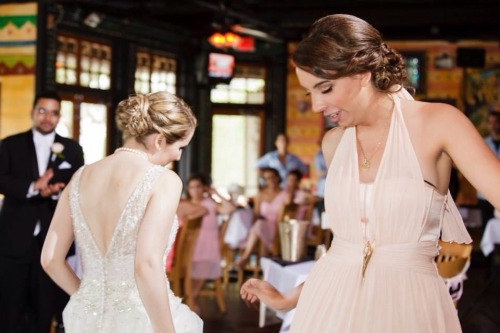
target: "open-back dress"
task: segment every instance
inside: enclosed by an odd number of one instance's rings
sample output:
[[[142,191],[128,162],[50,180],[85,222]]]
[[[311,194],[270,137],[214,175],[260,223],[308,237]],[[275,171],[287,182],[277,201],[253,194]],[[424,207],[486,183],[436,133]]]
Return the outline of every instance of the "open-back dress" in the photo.
[[[79,189],[80,177],[84,167],[80,168],[75,175],[70,188],[70,206],[76,243],[80,251],[83,273],[79,289],[71,297],[63,313],[63,320],[66,333],[153,333],[149,318],[141,300],[135,279],[134,266],[138,231],[146,209],[153,183],[162,171],[162,167],[154,165],[150,168],[136,186],[128,200],[113,233],[111,241],[105,254],[100,250],[88,225],[81,210]],[[168,295],[171,313],[176,333],[203,333],[203,321],[175,296],[171,290],[166,276],[165,281],[168,288]],[[171,249],[179,226],[175,219],[168,239],[167,254]]]

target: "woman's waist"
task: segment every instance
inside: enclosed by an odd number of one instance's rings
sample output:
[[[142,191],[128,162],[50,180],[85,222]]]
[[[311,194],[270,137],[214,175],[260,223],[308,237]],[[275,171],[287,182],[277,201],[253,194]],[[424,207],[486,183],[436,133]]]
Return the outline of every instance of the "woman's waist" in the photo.
[[[376,242],[371,243],[373,251],[370,260],[370,265],[374,265],[378,264],[411,269],[419,269],[425,272],[435,273],[436,271],[434,263],[434,259],[438,253],[437,243],[432,241],[405,243],[379,244]],[[355,263],[362,263],[366,244],[360,243],[355,243],[338,237],[334,237],[330,248],[326,256],[336,260],[348,261]]]

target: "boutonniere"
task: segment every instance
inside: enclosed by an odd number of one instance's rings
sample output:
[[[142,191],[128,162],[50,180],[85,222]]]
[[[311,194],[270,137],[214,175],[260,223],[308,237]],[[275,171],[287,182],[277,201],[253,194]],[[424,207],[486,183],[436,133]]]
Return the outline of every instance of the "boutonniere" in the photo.
[[[62,153],[64,149],[64,145],[58,142],[54,142],[51,146],[51,152],[58,158],[63,159],[66,157]]]

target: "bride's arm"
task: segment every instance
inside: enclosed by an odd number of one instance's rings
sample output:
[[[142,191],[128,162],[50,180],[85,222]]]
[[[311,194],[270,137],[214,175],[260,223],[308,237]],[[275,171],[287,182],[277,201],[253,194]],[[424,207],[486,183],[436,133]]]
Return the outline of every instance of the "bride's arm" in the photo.
[[[41,255],[41,265],[54,282],[62,288],[67,294],[72,295],[78,288],[80,283],[79,279],[66,261],[66,256],[74,238],[70,212],[70,208],[68,194],[69,185],[63,192],[59,200],[44,243]]]
[[[171,228],[179,201],[182,188],[182,183],[179,177],[170,170],[166,170],[155,184],[138,233],[135,266],[135,275],[138,288],[141,298],[153,327],[155,333],[175,332],[170,307],[167,288],[165,267],[163,261],[163,257],[168,241]]]

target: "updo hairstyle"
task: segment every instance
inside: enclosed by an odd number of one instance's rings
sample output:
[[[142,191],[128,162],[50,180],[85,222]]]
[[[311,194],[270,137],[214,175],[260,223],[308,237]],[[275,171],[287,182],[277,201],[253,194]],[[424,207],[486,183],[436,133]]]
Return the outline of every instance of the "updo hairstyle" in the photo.
[[[196,128],[197,121],[189,106],[180,98],[172,94],[165,92],[156,92],[143,95],[139,94],[122,101],[118,104],[115,118],[118,129],[122,131],[124,140],[133,137],[141,143],[146,136],[155,133],[163,134],[166,139],[167,144],[171,144],[188,136]]]
[[[368,72],[372,74],[371,79],[376,89],[387,93],[394,84],[404,86],[407,76],[402,56],[383,42],[380,32],[363,20],[354,16],[342,14],[335,14],[321,18],[313,24],[307,36],[298,44],[292,59],[299,68],[313,75],[324,79],[331,80]]]

